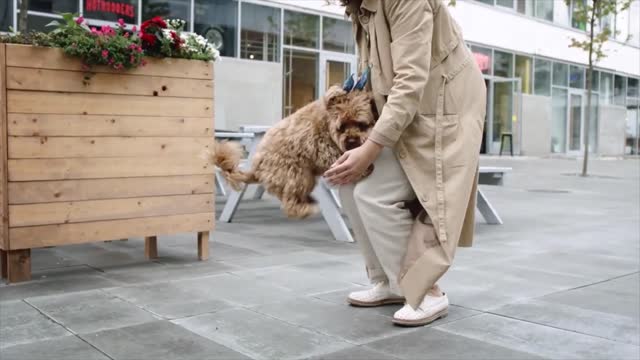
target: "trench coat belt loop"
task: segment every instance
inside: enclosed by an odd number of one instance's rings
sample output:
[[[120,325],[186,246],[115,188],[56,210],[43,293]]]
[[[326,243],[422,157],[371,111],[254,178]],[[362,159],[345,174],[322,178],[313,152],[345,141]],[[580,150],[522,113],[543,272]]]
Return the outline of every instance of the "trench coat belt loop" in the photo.
[[[436,201],[438,229],[438,237],[441,243],[447,242],[447,236],[445,218],[445,197],[443,173],[443,145],[442,147],[444,112],[444,103],[445,87],[448,77],[443,74],[438,94],[435,124],[435,155],[436,177]]]

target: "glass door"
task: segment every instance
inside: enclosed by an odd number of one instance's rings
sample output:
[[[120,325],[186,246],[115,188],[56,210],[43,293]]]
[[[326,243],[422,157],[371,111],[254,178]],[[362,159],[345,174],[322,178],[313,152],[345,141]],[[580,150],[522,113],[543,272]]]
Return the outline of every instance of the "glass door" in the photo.
[[[355,60],[355,56],[339,54],[330,54],[322,53],[320,61],[320,88],[323,92],[333,85],[341,85],[349,75],[356,72]]]
[[[505,146],[505,150],[509,150],[509,140],[513,141],[513,151],[515,155],[520,153],[520,138],[521,127],[520,123],[521,113],[521,82],[520,78],[485,77],[485,82],[487,85],[488,102],[487,121],[485,124],[485,143],[483,148],[485,153],[498,154],[504,137]]]
[[[569,113],[568,120],[567,138],[568,150],[569,153],[577,153],[583,151],[584,112],[585,106],[584,95],[580,93],[569,92],[569,104],[568,109]]]

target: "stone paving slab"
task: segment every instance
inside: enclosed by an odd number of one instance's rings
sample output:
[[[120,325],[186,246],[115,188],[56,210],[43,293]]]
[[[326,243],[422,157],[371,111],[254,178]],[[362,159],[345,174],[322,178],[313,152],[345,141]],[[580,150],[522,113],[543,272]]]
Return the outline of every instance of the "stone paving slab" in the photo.
[[[198,335],[168,321],[158,321],[129,327],[124,327],[91,334],[83,335],[82,338],[115,360],[151,360],[172,359],[191,360],[214,359],[236,360],[249,359],[248,357]]]
[[[489,314],[484,314],[436,327],[439,330],[471,338],[476,340],[522,352],[529,353],[552,359],[637,359],[640,355],[640,347],[608,340],[542,325]]]
[[[84,292],[77,292],[69,294],[51,296],[28,298],[27,302],[69,330],[77,334],[90,333],[133,325],[158,320],[151,313],[147,312],[132,304],[100,290],[92,290]]]
[[[511,360],[523,360],[544,359],[534,353],[523,352],[452,333],[441,331],[435,328],[425,328],[406,335],[392,337],[370,343],[366,347],[404,359],[422,359],[426,360],[453,359],[465,359],[469,358],[478,359]]]
[[[27,303],[21,300],[4,302],[0,306],[0,355],[4,353],[4,348],[22,344],[27,344],[32,342],[63,337],[72,336],[72,334],[63,327],[52,320]]]
[[[173,322],[195,333],[224,345],[234,350],[245,354],[255,359],[291,359],[308,357],[320,353],[333,352],[351,345],[337,338],[325,335],[308,329],[290,324],[256,312],[244,309],[233,309],[213,314],[204,315],[175,321]]]
[[[22,345],[18,345],[7,348],[0,349],[0,359],[5,360],[109,360],[110,358],[76,336],[67,336],[60,338],[36,342]]]

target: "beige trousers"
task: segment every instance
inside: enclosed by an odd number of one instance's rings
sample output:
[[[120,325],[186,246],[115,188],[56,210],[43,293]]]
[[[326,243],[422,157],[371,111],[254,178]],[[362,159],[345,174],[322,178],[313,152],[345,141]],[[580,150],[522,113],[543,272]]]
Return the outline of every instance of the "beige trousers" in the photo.
[[[398,295],[402,295],[397,280],[407,248],[408,240],[413,223],[413,219],[409,210],[404,208],[404,202],[415,199],[415,194],[400,164],[391,149],[385,147],[374,164],[374,170],[371,175],[355,184],[339,187],[339,193],[341,202],[352,227],[356,241],[359,245],[364,258],[368,276],[372,283],[388,282],[392,291]]]

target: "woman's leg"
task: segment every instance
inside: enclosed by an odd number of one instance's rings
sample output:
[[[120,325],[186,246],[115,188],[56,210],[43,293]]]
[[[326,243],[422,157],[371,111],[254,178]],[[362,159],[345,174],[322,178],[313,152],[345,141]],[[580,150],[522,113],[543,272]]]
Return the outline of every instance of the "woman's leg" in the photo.
[[[373,173],[356,184],[353,190],[352,204],[345,204],[345,210],[352,223],[357,240],[364,244],[365,261],[372,261],[366,266],[371,266],[375,269],[381,268],[389,283],[390,288],[393,293],[401,295],[401,291],[397,283],[397,279],[401,269],[402,263],[407,247],[407,242],[413,223],[413,219],[409,210],[404,207],[404,202],[415,199],[415,194],[393,151],[385,147],[376,161]]]

